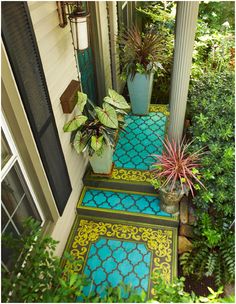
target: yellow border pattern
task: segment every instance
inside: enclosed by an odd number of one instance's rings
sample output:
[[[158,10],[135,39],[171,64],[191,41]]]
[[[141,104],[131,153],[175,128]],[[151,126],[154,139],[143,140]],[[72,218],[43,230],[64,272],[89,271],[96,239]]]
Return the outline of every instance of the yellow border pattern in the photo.
[[[170,282],[176,274],[176,243],[175,245],[176,237],[176,229],[168,227],[148,225],[140,225],[124,224],[114,220],[113,223],[99,220],[95,221],[88,219],[84,219],[85,217],[80,220],[78,230],[71,247],[71,255],[78,259],[82,260],[83,263],[78,267],[77,271],[82,271],[83,266],[86,261],[91,242],[96,242],[101,237],[106,237],[140,242],[144,243],[153,255],[153,266],[152,275],[160,271],[166,282]],[[152,296],[154,293],[153,288],[151,292]]]
[[[129,182],[130,181],[134,183],[141,183],[139,182],[146,183],[150,183],[150,179],[153,177],[153,173],[151,171],[147,170],[140,170],[132,169],[118,168],[114,167],[111,175],[108,179],[114,180],[117,182],[121,181],[125,181]],[[164,104],[151,104],[149,108],[150,112],[159,112],[163,113],[166,117],[165,135],[166,137],[169,121],[169,117],[170,113],[168,109],[168,105]],[[91,171],[90,175],[87,176],[88,179],[91,179],[91,177],[95,177],[97,178],[96,174],[95,174]],[[117,143],[119,134],[117,134],[116,141]]]
[[[166,104],[151,104],[149,108],[149,111],[152,112],[160,112],[167,116],[171,115],[170,114],[168,107],[168,105]]]

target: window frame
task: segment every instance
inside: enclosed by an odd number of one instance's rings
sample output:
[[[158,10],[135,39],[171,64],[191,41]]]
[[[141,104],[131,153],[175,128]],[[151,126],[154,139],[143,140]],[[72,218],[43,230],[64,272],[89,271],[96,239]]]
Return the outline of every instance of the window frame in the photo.
[[[46,220],[39,203],[32,186],[30,180],[24,167],[24,165],[21,158],[19,154],[16,146],[14,142],[13,137],[11,134],[5,118],[2,112],[1,117],[1,131],[3,132],[4,136],[12,154],[12,155],[1,170],[1,183],[10,171],[14,166],[16,164],[18,167],[23,178],[27,188],[27,193],[28,191],[30,195],[41,220],[41,228],[44,224]],[[13,217],[26,193],[25,193],[21,199],[20,202],[18,202],[17,206],[11,215],[10,215],[5,206],[3,202],[1,200],[2,207],[6,213],[9,218],[8,223],[10,222],[14,227],[15,228],[17,233],[19,233],[17,228],[14,223],[13,218]],[[6,227],[7,227],[7,223],[2,232],[3,233],[4,232]]]

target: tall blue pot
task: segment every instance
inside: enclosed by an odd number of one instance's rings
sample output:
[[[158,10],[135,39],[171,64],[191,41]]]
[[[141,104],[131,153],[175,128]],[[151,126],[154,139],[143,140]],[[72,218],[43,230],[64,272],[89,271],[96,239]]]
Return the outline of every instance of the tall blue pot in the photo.
[[[146,74],[144,74],[136,73],[133,79],[131,81],[131,77],[129,74],[127,81],[127,82],[131,104],[133,114],[140,115],[147,115],[149,111],[150,102],[152,94],[153,83],[153,79],[154,73]]]

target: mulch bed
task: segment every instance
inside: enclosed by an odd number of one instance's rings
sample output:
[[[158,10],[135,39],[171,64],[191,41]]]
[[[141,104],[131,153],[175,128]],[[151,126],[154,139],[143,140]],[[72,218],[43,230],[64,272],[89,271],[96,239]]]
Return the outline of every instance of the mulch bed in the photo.
[[[196,275],[192,275],[188,276],[185,276],[185,291],[191,293],[192,290],[197,296],[206,296],[210,293],[207,287],[211,287],[214,291],[217,291],[218,288],[215,286],[213,277],[206,277],[202,278],[199,280]],[[183,273],[180,264],[178,267],[178,277],[184,276],[183,275]],[[196,271],[197,273],[197,268]]]

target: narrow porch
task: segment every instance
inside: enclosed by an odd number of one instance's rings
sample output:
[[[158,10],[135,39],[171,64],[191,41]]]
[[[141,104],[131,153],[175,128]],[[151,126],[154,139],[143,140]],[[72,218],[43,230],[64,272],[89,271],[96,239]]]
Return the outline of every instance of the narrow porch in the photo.
[[[83,260],[79,272],[85,274],[92,283],[83,290],[85,297],[94,292],[102,297],[106,291],[106,286],[117,287],[122,282],[129,285],[138,292],[144,291],[148,300],[154,295],[152,277],[157,272],[161,273],[166,282],[171,282],[177,274],[177,242],[178,214],[173,215],[160,210],[160,201],[156,193],[151,186],[149,180],[151,175],[150,167],[153,162],[152,154],[161,154],[163,147],[162,141],[167,131],[169,113],[167,105],[151,105],[149,116],[136,116],[131,113],[125,118],[125,130],[118,134],[113,158],[114,166],[111,176],[107,177],[93,173],[89,167],[84,177],[84,185],[77,207],[77,216],[65,249],[76,259]]]

